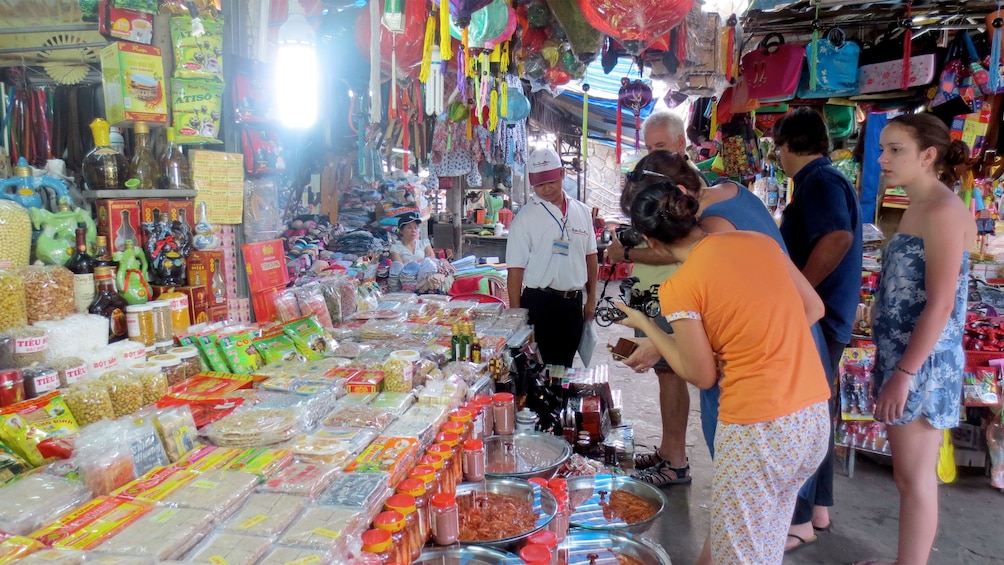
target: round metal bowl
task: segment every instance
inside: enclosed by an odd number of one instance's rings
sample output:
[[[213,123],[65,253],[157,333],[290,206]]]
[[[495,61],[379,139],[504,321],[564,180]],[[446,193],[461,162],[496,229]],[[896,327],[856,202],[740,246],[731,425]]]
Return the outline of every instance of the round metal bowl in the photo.
[[[664,513],[667,503],[664,493],[659,489],[645,482],[622,476],[598,475],[568,478],[569,500],[573,510],[570,519],[570,525],[588,530],[640,533],[647,531],[655,521]],[[645,520],[630,524],[618,519],[612,521],[605,516],[604,509],[600,503],[601,497],[606,501],[606,495],[615,490],[622,490],[633,494],[647,501],[656,511],[653,516]]]
[[[504,550],[518,546],[525,538],[546,526],[555,516],[557,507],[555,499],[549,490],[539,488],[525,481],[508,479],[489,479],[478,483],[467,483],[457,486],[456,495],[458,499],[474,493],[484,492],[519,497],[531,502],[539,515],[533,528],[516,536],[488,540],[468,541],[459,541],[463,545],[474,545],[485,546],[496,549]]]
[[[568,548],[568,565],[618,565],[618,555],[629,556],[646,565],[672,565],[670,557],[662,547],[650,540],[628,534],[619,533],[581,530],[569,532],[564,545]]]
[[[572,454],[571,446],[562,438],[552,434],[532,432],[526,432],[513,435],[492,436],[484,440],[486,455],[486,478],[514,478],[526,480],[536,477],[550,479]]]
[[[472,546],[450,546],[446,547],[436,547],[424,549],[417,561],[413,561],[413,565],[457,565],[462,563],[466,565],[503,565],[507,563],[511,563],[512,555],[504,552],[484,547]]]

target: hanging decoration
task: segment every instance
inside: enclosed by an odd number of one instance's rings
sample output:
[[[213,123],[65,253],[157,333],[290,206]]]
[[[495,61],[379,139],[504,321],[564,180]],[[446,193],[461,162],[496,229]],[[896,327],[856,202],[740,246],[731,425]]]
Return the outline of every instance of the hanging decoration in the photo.
[[[638,55],[646,45],[661,39],[684,20],[695,0],[577,0],[578,5],[587,21],[596,29],[618,41],[631,55]]]
[[[901,90],[907,90],[910,85],[911,66],[910,61],[912,55],[912,39],[913,35],[912,28],[912,0],[908,2],[906,16],[901,24],[905,30],[903,36],[903,65],[901,80]]]
[[[991,46],[991,52],[986,66],[989,73],[990,83],[990,87],[993,92],[1001,92],[1004,88],[1004,80],[1001,76],[1002,67],[1001,63],[1002,53],[1002,43],[1004,43],[1004,17],[1002,17],[1002,4],[999,2],[996,10],[985,18],[987,34],[992,37]]]
[[[621,144],[622,128],[622,109],[626,107],[632,111],[635,117],[635,151],[640,150],[640,144],[641,110],[650,104],[652,100],[652,89],[640,79],[631,80],[624,76],[621,80],[621,87],[618,94],[617,123],[616,127],[617,147],[616,154],[618,165],[622,160]]]
[[[504,0],[493,0],[489,5],[471,14],[465,27],[461,27],[455,19],[451,24],[450,32],[453,37],[462,40],[467,34],[467,47],[475,49],[492,49],[497,45],[509,39],[515,31],[517,23],[515,13]]]
[[[448,0],[452,17],[452,21],[457,23],[458,27],[465,28],[470,23],[473,13],[491,4],[494,0]]]
[[[588,160],[588,110],[590,85],[587,83],[582,85],[583,97],[582,122],[582,134],[580,144],[580,149],[583,161]]]
[[[369,111],[370,123],[377,124],[382,121],[382,107],[380,79],[380,65],[371,64],[369,85],[370,107]],[[380,14],[380,5],[376,2],[370,2],[368,11],[362,12],[369,15],[368,26],[370,33],[368,45],[371,62],[380,59],[381,48],[379,18]],[[360,23],[363,17],[361,13],[360,18]]]
[[[423,0],[385,0],[371,2],[369,9],[361,10],[355,28],[357,48],[371,61],[375,60],[370,50],[371,39],[375,34],[379,39],[378,51],[376,57],[381,63],[378,69],[388,76],[392,76],[395,72],[400,77],[416,77],[420,70],[424,49],[429,12]],[[403,12],[387,12],[384,8],[385,3],[395,9],[403,8]],[[371,30],[371,14],[376,11],[376,30]],[[388,28],[388,22],[394,22],[395,29]]]
[[[383,13],[381,19],[381,24],[391,35],[391,59],[390,63],[391,83],[389,116],[393,115],[397,108],[397,38],[405,29],[404,0],[385,0]],[[414,0],[410,4],[416,4]]]
[[[601,45],[602,34],[588,22],[576,2],[568,0],[548,0],[547,4],[555,20],[559,23],[567,38],[570,49],[582,64],[587,64],[593,61],[598,55]]]
[[[534,0],[528,4],[517,7],[516,15],[523,28],[520,42],[522,49],[522,75],[530,80],[533,91],[547,90],[556,96],[558,87],[584,76],[587,64],[582,57],[577,56],[566,32],[543,0]]]

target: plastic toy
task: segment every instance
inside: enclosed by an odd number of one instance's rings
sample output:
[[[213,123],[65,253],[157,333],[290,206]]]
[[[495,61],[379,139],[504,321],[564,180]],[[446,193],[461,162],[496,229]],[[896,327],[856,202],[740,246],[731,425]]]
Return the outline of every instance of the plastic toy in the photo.
[[[11,200],[20,204],[26,208],[45,208],[45,203],[42,197],[42,192],[46,194],[51,207],[65,198],[69,200],[70,194],[64,182],[57,178],[49,176],[33,177],[32,169],[22,156],[18,161],[14,171],[14,176],[10,178],[0,182],[0,198]]]
[[[132,239],[125,241],[125,248],[121,251],[113,254],[113,259],[119,263],[116,282],[118,286],[120,295],[130,304],[143,304],[150,300],[151,295],[151,289],[145,275],[148,269],[148,263],[143,250],[135,247]]]

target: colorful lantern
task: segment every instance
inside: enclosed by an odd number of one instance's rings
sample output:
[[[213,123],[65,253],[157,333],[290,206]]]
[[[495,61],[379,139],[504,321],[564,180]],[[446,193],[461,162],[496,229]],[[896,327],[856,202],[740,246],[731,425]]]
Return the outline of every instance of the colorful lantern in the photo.
[[[644,46],[661,38],[682,22],[693,4],[695,0],[577,0],[584,17],[594,28],[618,41],[633,55],[638,55]]]
[[[548,4],[555,19],[560,25],[566,35],[572,51],[579,60],[586,64],[594,60],[600,50],[601,32],[589,24],[576,3],[568,0],[549,0]]]
[[[621,163],[622,108],[626,107],[633,111],[635,118],[635,149],[640,150],[640,130],[641,124],[640,111],[652,102],[652,89],[640,79],[632,80],[625,77],[621,81],[622,86],[619,90],[616,128],[617,146],[616,154],[618,163]]]
[[[505,123],[509,126],[514,126],[529,116],[531,108],[529,99],[518,89],[514,89],[510,88],[508,92],[508,102],[504,119]]]
[[[471,48],[480,49],[489,49],[509,39],[512,35],[516,28],[516,15],[504,0],[493,0],[485,7],[476,11],[469,16],[466,27],[468,44]],[[457,39],[463,39],[464,28],[456,18],[451,23],[450,34]]]
[[[470,23],[473,13],[491,4],[493,0],[448,0],[450,12],[453,17],[453,20],[460,29],[465,28]]]

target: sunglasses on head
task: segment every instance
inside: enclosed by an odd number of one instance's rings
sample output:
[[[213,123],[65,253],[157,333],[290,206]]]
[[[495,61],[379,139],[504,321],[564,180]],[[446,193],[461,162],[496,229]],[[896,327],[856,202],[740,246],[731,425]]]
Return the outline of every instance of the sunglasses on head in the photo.
[[[652,171],[636,169],[626,174],[626,181],[634,183],[643,181],[647,177],[654,177],[658,179],[664,179],[668,182],[672,182],[672,178],[666,175]]]

